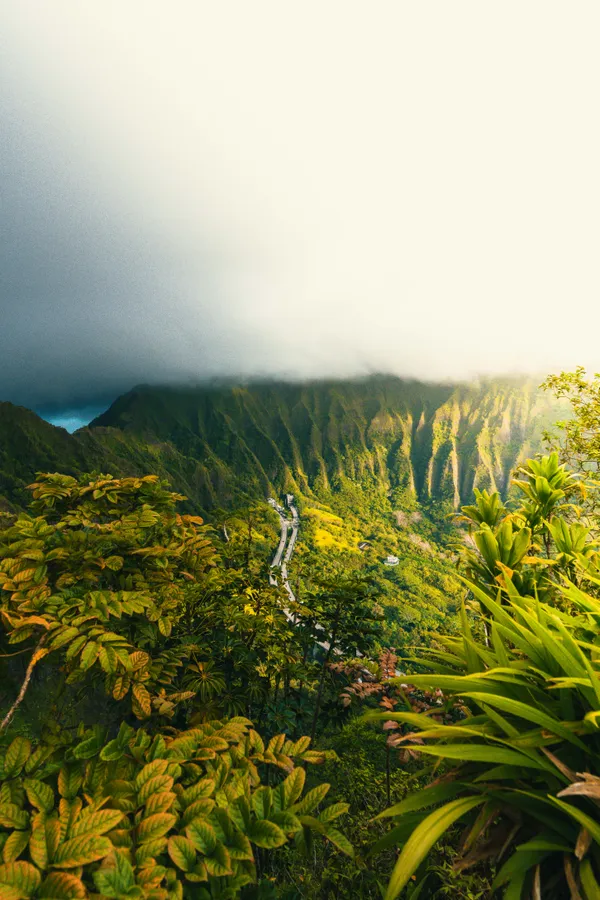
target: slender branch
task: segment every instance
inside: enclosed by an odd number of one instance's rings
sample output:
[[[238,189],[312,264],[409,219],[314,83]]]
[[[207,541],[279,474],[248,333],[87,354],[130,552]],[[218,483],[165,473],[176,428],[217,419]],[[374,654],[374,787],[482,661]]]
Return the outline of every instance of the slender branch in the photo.
[[[33,672],[35,666],[41,657],[40,653],[48,635],[43,633],[34,651],[28,665],[23,683],[16,699],[9,711],[0,724],[0,732],[6,729],[10,723],[17,709],[21,703],[24,697],[30,682]]]
[[[29,647],[27,647],[19,651],[17,651],[13,653],[4,654],[0,654],[0,658],[8,658],[23,654],[24,653],[28,652],[33,648]]]

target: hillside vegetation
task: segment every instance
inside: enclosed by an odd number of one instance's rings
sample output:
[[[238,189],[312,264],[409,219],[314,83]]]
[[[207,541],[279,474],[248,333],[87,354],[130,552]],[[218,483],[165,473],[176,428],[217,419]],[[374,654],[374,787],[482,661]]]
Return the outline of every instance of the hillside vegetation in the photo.
[[[189,498],[189,505],[206,513],[215,507],[237,507],[242,501],[288,490],[324,500],[348,488],[374,491],[390,499],[392,507],[403,508],[412,502],[448,501],[454,508],[467,501],[475,487],[507,492],[511,469],[538,447],[543,429],[558,416],[556,404],[532,382],[496,380],[470,385],[430,385],[387,376],[376,376],[360,380],[301,384],[272,383],[187,389],[139,387],[119,398],[104,414],[73,435],[46,423],[29,410],[0,403],[0,497],[22,508],[27,502],[26,486],[38,471],[60,470],[74,475],[94,469],[128,475],[156,472]]]
[[[564,452],[573,460],[574,472],[555,453],[528,459],[517,469],[510,497],[480,488],[460,510],[470,538],[457,544],[460,576],[449,576],[447,553],[437,542],[445,530],[412,502],[389,518],[370,515],[382,496],[365,485],[344,486],[334,507],[304,488],[293,513],[305,525],[298,551],[295,600],[267,578],[268,548],[277,542],[276,511],[262,501],[218,513],[222,534],[181,509],[183,499],[152,473],[142,476],[42,474],[30,486],[28,512],[2,514],[0,531],[0,899],[119,900],[334,900],[339,897],[478,900],[495,896],[511,900],[596,900],[600,893],[600,741],[600,534],[597,501],[599,395],[597,380],[588,386],[580,373],[552,383],[574,402],[576,416],[565,428]],[[426,601],[409,546],[423,569],[439,567],[440,630],[412,632],[413,646],[389,647],[394,593],[399,611]],[[383,574],[377,559],[394,536],[405,557]],[[35,446],[36,418],[21,412],[31,430],[31,447]],[[67,451],[79,446],[60,434]],[[411,630],[398,619],[397,635]]]
[[[375,376],[364,380],[300,384],[274,383],[181,390],[141,387],[123,396],[91,424],[91,432],[106,426],[146,442],[169,469],[169,447],[178,451],[177,476],[186,479],[186,492],[205,508],[234,501],[239,494],[251,492],[256,496],[289,491],[322,497],[341,490],[348,484],[380,488],[400,504],[410,497],[422,502],[446,498],[456,508],[470,496],[475,487],[507,492],[512,468],[539,446],[542,430],[557,416],[551,399],[531,382],[500,380],[461,386],[424,384],[387,376]],[[117,450],[114,433],[102,435],[103,444]]]

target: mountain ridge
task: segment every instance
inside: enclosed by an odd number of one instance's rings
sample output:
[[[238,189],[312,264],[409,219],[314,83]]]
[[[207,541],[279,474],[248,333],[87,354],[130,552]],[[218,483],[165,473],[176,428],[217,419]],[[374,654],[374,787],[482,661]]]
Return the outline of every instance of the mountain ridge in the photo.
[[[313,497],[330,496],[348,489],[379,490],[400,506],[416,502],[447,501],[455,508],[470,499],[474,487],[497,489],[506,496],[511,472],[520,461],[540,449],[542,432],[563,410],[530,379],[488,379],[471,383],[431,384],[384,374],[355,379],[333,379],[299,383],[276,381],[180,387],[139,385],[116,399],[106,411],[73,434],[48,423],[26,408],[0,403],[0,493],[7,503],[22,507],[26,502],[26,484],[42,469],[59,470],[74,474],[96,469],[116,475],[155,472],[189,497],[189,505],[205,510],[234,504],[241,498],[262,497],[273,492],[296,491]]]
[[[168,441],[187,457],[208,462],[209,468],[221,467],[222,476],[234,483],[239,465],[258,493],[277,488],[313,493],[340,489],[345,479],[366,483],[371,479],[386,485],[388,490],[413,493],[418,500],[450,499],[455,507],[468,500],[474,487],[487,487],[507,494],[511,469],[528,454],[540,449],[542,430],[552,422],[555,403],[530,380],[491,379],[486,382],[438,385],[386,376],[372,376],[364,379],[293,383],[263,382],[244,386],[188,388],[156,388],[141,386],[122,396],[88,427],[108,426],[157,441]]]

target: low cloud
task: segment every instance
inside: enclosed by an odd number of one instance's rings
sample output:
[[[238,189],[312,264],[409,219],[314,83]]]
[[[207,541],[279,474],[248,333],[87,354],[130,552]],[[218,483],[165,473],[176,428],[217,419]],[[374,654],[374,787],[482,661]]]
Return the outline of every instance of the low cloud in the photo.
[[[35,0],[8,0],[4,10],[3,92],[0,382],[1,398],[50,411],[104,403],[137,383],[192,381],[212,377],[309,377],[387,371],[429,379],[463,378],[478,373],[555,370],[582,363],[599,369],[600,289],[595,226],[600,200],[600,134],[592,114],[600,66],[595,44],[600,14],[591,4],[576,11],[548,3],[505,3],[501,14],[479,3],[434,5],[432,14],[416,5],[308,2],[298,9],[264,0],[251,4],[181,3],[176,11],[159,2],[39,5]]]

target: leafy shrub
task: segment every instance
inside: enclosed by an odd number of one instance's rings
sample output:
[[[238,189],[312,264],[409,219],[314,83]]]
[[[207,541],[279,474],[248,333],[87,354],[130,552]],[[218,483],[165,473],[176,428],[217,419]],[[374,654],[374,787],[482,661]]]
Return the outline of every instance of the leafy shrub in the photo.
[[[385,896],[389,900],[397,897],[426,857],[430,848],[458,819],[467,821],[456,868],[463,871],[485,859],[498,865],[493,887],[512,900],[529,897],[557,900],[567,897],[590,900],[600,896],[600,829],[598,813],[600,798],[600,613],[598,556],[588,530],[553,513],[565,511],[563,487],[574,483],[552,456],[525,468],[525,505],[511,514],[498,509],[497,498],[479,495],[476,508],[462,510],[480,523],[475,543],[481,555],[468,551],[468,565],[479,581],[466,581],[485,628],[473,631],[463,607],[461,638],[437,638],[437,646],[421,653],[417,661],[430,673],[408,676],[414,686],[443,691],[448,703],[464,703],[464,719],[445,725],[430,714],[392,712],[384,715],[411,730],[412,751],[433,760],[438,776],[431,785],[381,814],[397,821],[389,837],[404,845]],[[542,559],[536,554],[541,546],[548,554]]]
[[[304,794],[305,771],[296,763],[322,763],[328,755],[309,749],[310,739],[289,740],[281,733],[265,743],[245,717],[207,722],[206,707],[194,710],[189,704],[201,691],[212,662],[196,660],[215,605],[203,599],[222,589],[215,552],[199,517],[178,515],[173,504],[180,499],[154,477],[117,479],[101,475],[79,480],[56,474],[37,477],[31,515],[21,514],[0,533],[0,616],[8,646],[25,644],[24,650],[2,655],[12,681],[24,651],[29,656],[19,689],[0,725],[5,752],[0,755],[0,899],[122,897],[170,900],[241,897],[256,883],[259,854],[292,841],[305,850],[315,833],[349,856],[354,851],[334,822],[348,807],[341,802],[317,811],[330,786],[322,783]],[[39,669],[56,674],[64,690],[76,684],[87,703],[88,720],[106,712],[105,725],[73,727],[74,714],[55,718],[54,692],[45,693]],[[13,720],[27,693],[48,706],[48,717],[35,748]],[[238,600],[215,619],[228,634],[239,629]],[[218,672],[212,676],[218,694],[225,685]],[[246,591],[245,602],[261,600]],[[197,727],[177,728],[175,723],[192,723]]]
[[[216,722],[170,736],[151,735],[123,724],[117,737],[105,744],[101,727],[82,733],[73,744],[42,745],[33,750],[28,740],[18,736],[9,745],[2,759],[0,797],[0,897],[4,900],[25,900],[30,897],[83,898],[94,892],[109,898],[233,898],[256,879],[255,848],[274,849],[294,838],[302,846],[312,831],[324,836],[345,853],[352,855],[351,845],[333,823],[348,807],[339,803],[315,812],[330,787],[324,783],[304,794],[305,771],[293,762],[322,763],[326,755],[308,749],[308,737],[293,743],[280,734],[266,746],[247,720],[241,718],[222,723]],[[257,766],[270,765],[287,775],[274,787],[261,785]]]
[[[134,715],[141,720],[154,713],[170,716],[178,703],[194,694],[170,690],[175,673],[189,655],[189,646],[171,635],[185,611],[185,585],[203,578],[215,561],[215,553],[198,517],[178,515],[173,504],[183,498],[166,490],[155,476],[122,479],[100,476],[79,482],[68,475],[41,475],[33,487],[32,515],[23,514],[0,534],[0,617],[11,645],[34,640],[27,682],[34,666],[50,655],[63,665],[67,683],[104,681],[106,691],[119,701],[128,696]]]

